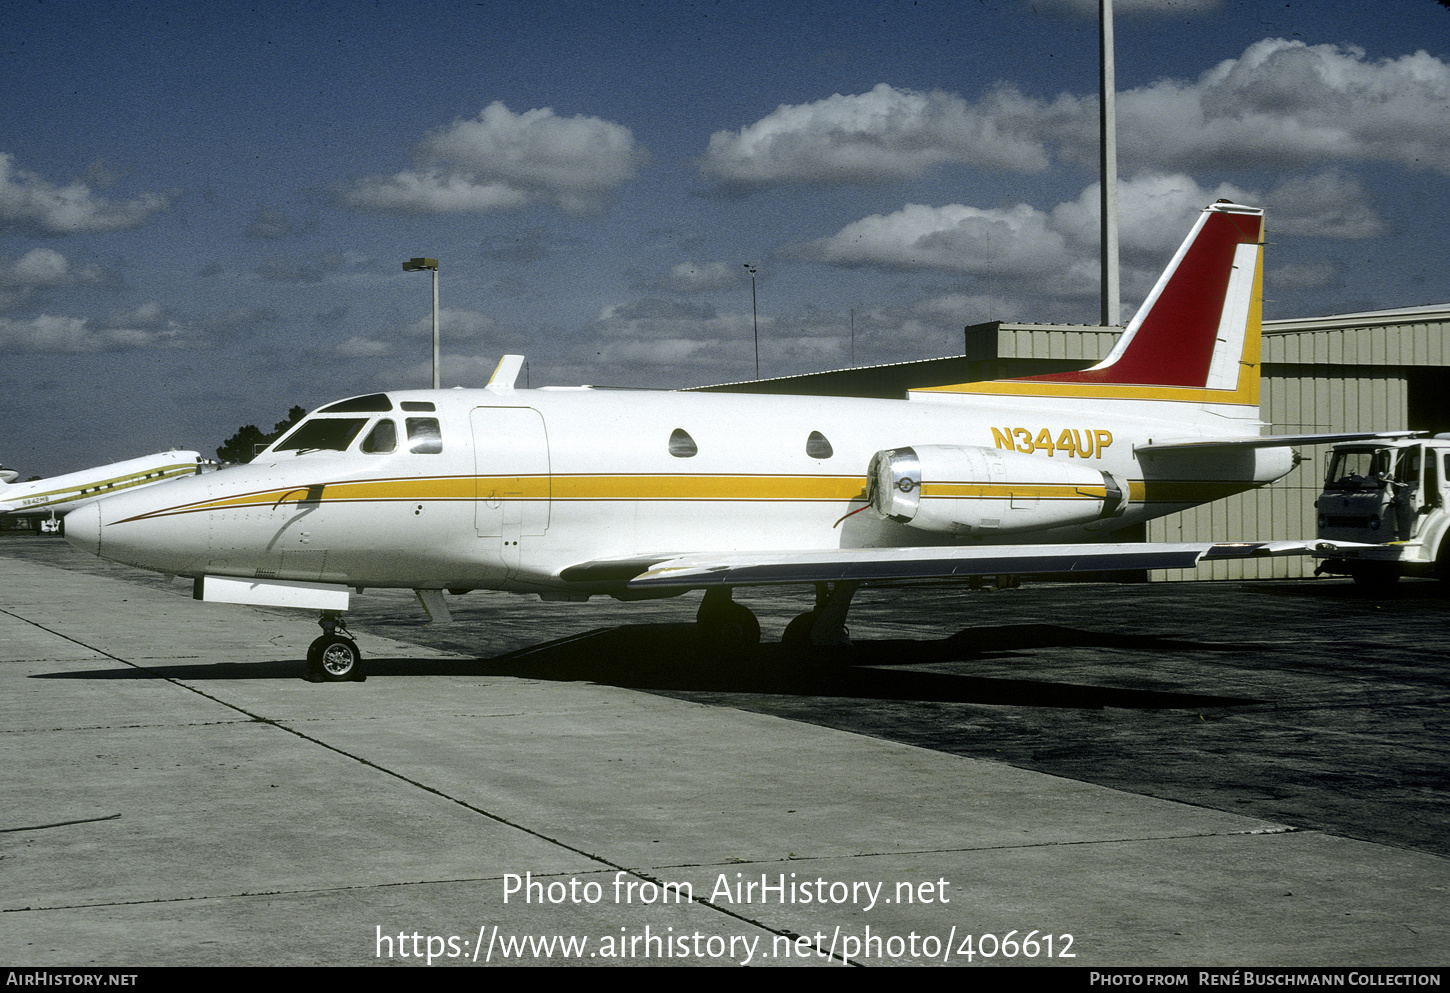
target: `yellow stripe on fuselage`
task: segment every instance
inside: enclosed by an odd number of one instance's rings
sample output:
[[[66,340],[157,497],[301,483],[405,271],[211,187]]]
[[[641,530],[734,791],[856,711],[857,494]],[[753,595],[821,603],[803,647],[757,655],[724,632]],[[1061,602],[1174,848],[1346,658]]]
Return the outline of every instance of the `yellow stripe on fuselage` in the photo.
[[[133,520],[203,512],[265,508],[314,503],[380,503],[414,501],[450,502],[498,499],[579,503],[592,501],[759,502],[806,502],[845,503],[865,500],[866,478],[850,476],[766,475],[585,474],[494,477],[455,476],[341,481],[306,487],[275,488],[159,509],[126,519]],[[1106,487],[1023,483],[926,482],[921,489],[923,499],[975,499],[1106,500]],[[1129,500],[1132,505],[1206,503],[1254,487],[1252,481],[1128,480]]]
[[[579,501],[602,500],[706,500],[824,501],[850,500],[864,495],[865,477],[800,475],[626,474],[571,474],[552,476],[552,497],[556,500]],[[478,491],[483,492],[487,482],[480,478]]]

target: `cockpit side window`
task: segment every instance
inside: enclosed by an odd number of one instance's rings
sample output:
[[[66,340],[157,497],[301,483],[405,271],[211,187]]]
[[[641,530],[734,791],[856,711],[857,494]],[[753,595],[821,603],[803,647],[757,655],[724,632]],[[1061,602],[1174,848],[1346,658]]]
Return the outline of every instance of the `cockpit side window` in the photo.
[[[281,451],[335,450],[340,451],[346,450],[367,422],[368,418],[350,418],[322,417],[305,420],[289,435],[276,445],[276,450]]]
[[[393,420],[385,418],[378,422],[364,440],[361,446],[361,452],[375,454],[387,454],[396,451],[397,445],[397,430]]]
[[[411,417],[406,420],[409,448],[411,452],[419,454],[437,454],[442,452],[442,437],[438,419],[429,417]]]

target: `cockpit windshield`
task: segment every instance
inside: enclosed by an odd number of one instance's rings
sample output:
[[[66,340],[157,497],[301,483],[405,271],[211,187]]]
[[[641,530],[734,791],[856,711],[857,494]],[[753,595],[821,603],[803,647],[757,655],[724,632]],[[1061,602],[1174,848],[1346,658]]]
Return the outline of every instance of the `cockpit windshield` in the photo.
[[[1325,489],[1376,489],[1382,487],[1392,468],[1390,449],[1344,449],[1334,452],[1325,481]]]
[[[317,417],[306,421],[275,446],[277,451],[346,450],[367,422],[368,418]]]

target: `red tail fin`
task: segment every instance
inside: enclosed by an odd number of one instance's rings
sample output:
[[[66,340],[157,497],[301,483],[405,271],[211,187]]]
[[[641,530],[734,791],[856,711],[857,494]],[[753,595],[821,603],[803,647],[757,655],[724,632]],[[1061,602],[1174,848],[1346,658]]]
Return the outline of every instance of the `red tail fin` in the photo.
[[[1153,399],[1258,406],[1263,210],[1220,201],[1206,209],[1107,358],[1088,370],[925,389],[920,394],[940,393]]]
[[[1208,206],[1107,359],[1087,370],[1031,377],[1033,381],[1149,385],[1234,389],[1237,385],[1237,370],[1251,325],[1256,339],[1260,317],[1256,274],[1261,249],[1264,211],[1223,202]],[[1232,363],[1234,376],[1225,376],[1226,369],[1214,368],[1223,363]]]

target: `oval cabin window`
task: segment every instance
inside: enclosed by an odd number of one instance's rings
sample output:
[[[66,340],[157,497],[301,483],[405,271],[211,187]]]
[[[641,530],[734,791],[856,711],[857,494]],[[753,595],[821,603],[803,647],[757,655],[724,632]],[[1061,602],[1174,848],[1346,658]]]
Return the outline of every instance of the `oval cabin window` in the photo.
[[[806,452],[809,457],[819,459],[827,459],[833,456],[833,449],[827,438],[820,431],[812,431],[808,437],[806,444]]]
[[[690,434],[683,429],[677,428],[671,434],[668,444],[668,450],[671,455],[678,458],[687,458],[695,456],[698,452],[698,447]]]

